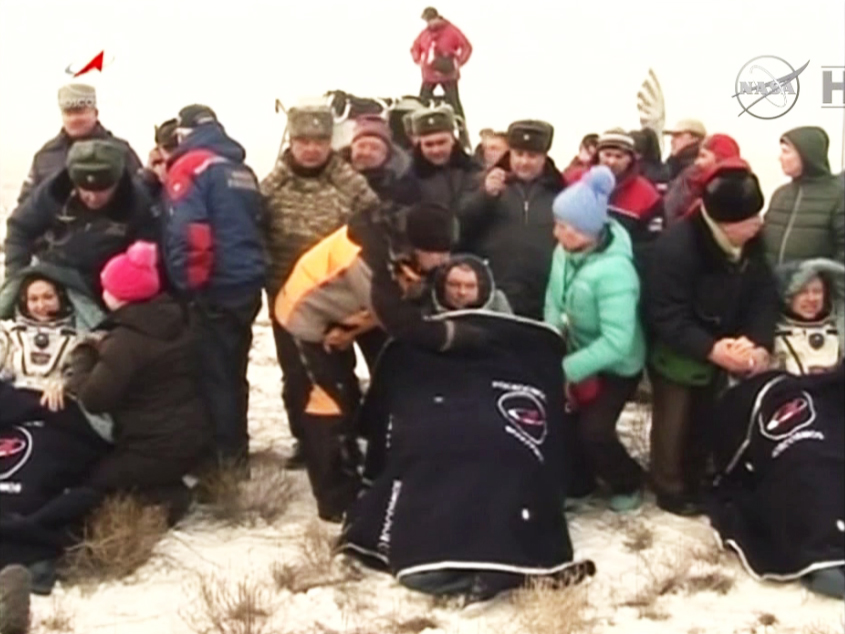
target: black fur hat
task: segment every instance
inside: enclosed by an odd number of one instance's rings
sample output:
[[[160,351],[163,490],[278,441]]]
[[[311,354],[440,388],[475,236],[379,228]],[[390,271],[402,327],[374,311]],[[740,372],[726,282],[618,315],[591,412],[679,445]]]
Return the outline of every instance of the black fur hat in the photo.
[[[702,201],[707,214],[713,221],[720,223],[735,223],[744,221],[757,215],[762,209],[764,205],[764,199],[757,177],[746,169],[739,167],[732,167],[719,170],[708,182],[703,192]]]

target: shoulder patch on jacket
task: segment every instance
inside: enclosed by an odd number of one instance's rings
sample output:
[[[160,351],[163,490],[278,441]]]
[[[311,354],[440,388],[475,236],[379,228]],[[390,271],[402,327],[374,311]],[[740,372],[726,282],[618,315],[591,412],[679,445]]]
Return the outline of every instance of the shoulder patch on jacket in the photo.
[[[219,156],[208,150],[199,149],[190,151],[178,159],[168,171],[166,186],[168,197],[173,201],[183,198],[189,191],[195,177],[200,174],[213,164],[227,162],[225,158]]]

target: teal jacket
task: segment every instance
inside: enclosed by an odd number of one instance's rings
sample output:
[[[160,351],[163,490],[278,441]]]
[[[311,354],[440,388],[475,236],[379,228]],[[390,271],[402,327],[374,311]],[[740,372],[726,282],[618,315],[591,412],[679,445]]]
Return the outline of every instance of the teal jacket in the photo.
[[[576,383],[600,373],[607,373],[630,377],[642,372],[646,356],[645,338],[639,314],[640,282],[633,263],[632,244],[628,232],[617,222],[612,219],[609,223],[608,243],[589,254],[569,254],[559,246],[554,250],[551,276],[546,293],[544,317],[546,322],[562,331],[567,341],[568,352],[563,361],[564,372],[568,381]]]

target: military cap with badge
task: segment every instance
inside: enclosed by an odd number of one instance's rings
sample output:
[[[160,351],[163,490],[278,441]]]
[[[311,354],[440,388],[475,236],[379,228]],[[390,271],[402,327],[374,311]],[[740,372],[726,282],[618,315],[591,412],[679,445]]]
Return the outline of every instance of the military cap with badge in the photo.
[[[411,123],[413,134],[418,137],[432,134],[445,132],[454,133],[456,128],[454,111],[449,105],[443,105],[435,108],[429,108],[417,111],[412,114]]]
[[[513,123],[509,126],[507,133],[507,141],[510,149],[541,153],[546,153],[551,149],[554,133],[554,129],[552,125],[544,121],[538,120],[521,120]]]
[[[100,191],[105,190],[117,184],[122,177],[125,170],[126,160],[126,151],[124,147],[110,140],[104,139],[76,141],[70,149],[66,161],[66,166],[70,178],[74,185],[82,189],[93,191]]]
[[[292,108],[288,112],[288,129],[290,138],[300,138],[331,139],[334,131],[334,116],[329,106],[301,106]]]

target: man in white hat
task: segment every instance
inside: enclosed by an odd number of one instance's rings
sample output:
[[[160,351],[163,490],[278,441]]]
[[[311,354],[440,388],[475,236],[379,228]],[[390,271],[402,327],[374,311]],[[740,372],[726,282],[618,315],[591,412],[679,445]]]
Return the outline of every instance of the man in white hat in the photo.
[[[698,155],[701,143],[707,135],[705,127],[700,121],[693,119],[682,119],[672,128],[663,132],[671,136],[671,153],[666,163],[669,181],[674,180],[685,169],[693,163]]]
[[[30,171],[22,186],[17,203],[23,202],[35,187],[48,178],[64,169],[69,149],[78,140],[109,139],[124,147],[126,151],[126,166],[131,175],[142,169],[142,163],[127,141],[116,137],[99,122],[95,87],[84,84],[67,84],[58,90],[58,103],[62,117],[62,128],[58,134],[41,147],[35,154]]]

